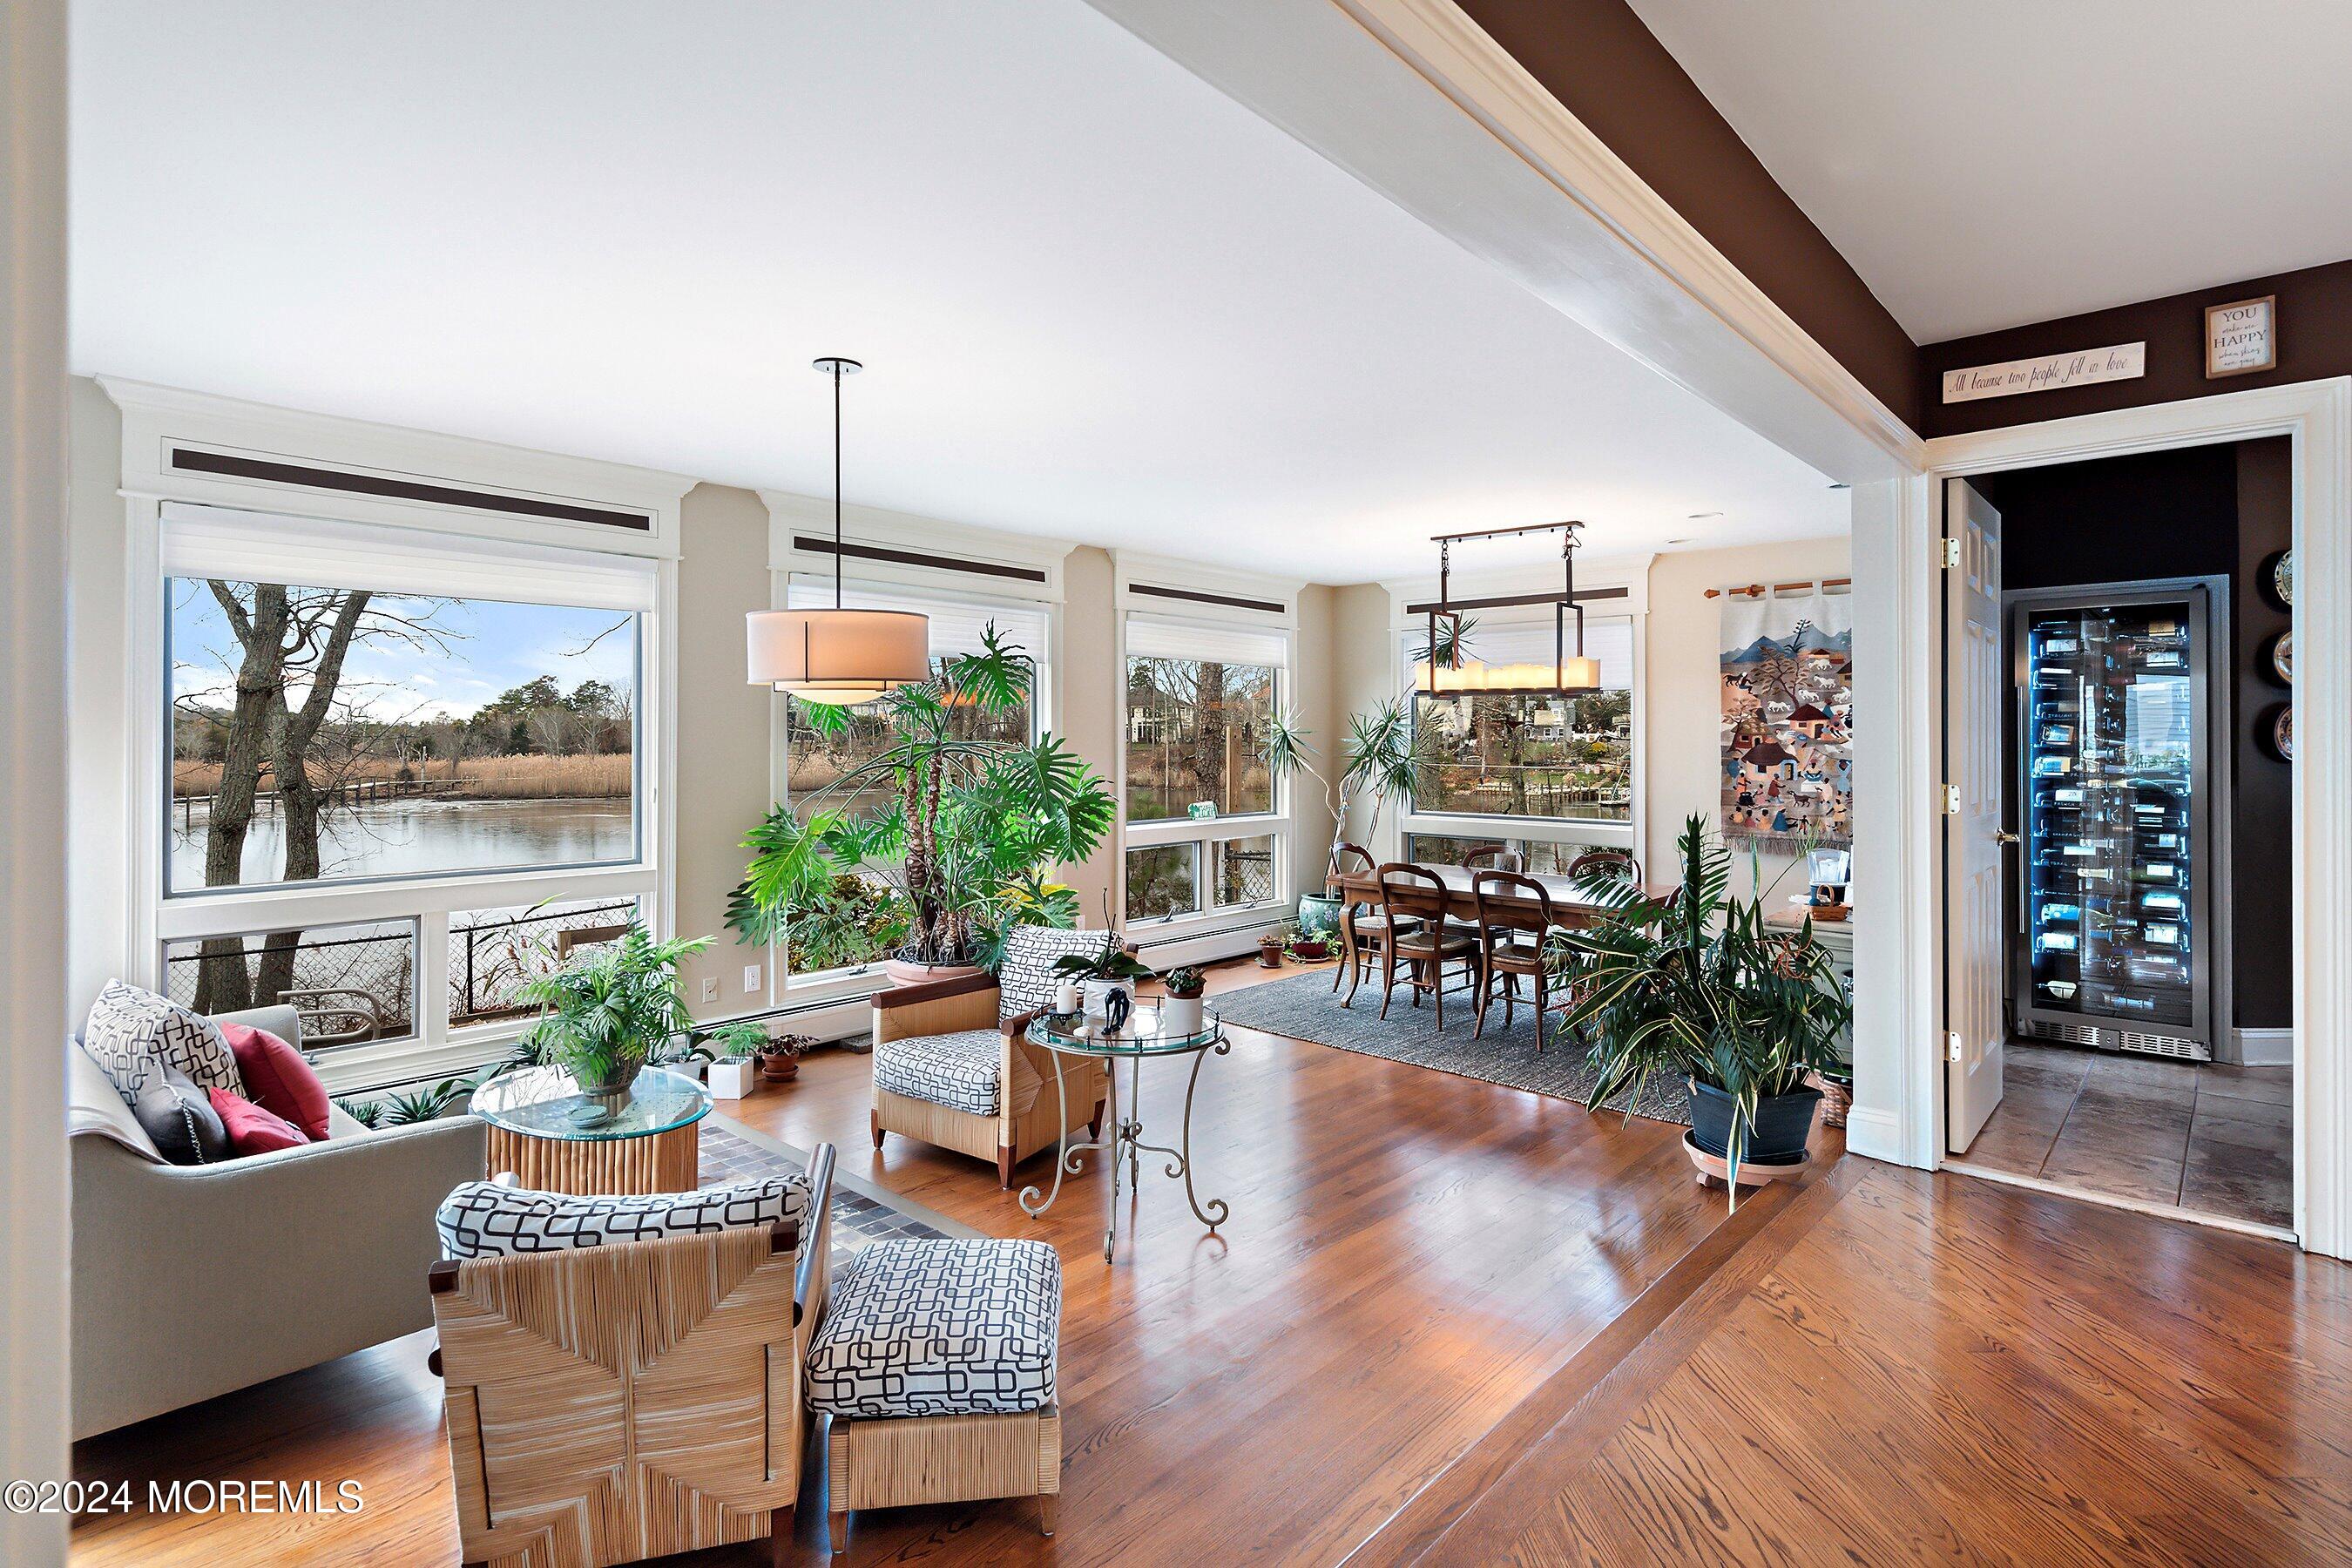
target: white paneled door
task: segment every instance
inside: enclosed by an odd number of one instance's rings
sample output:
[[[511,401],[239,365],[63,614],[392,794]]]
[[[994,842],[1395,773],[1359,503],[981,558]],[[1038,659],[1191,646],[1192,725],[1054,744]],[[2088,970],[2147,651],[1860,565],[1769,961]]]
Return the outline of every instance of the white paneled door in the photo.
[[[2006,1026],[2003,1004],[2004,920],[2002,813],[2005,664],[2002,656],[2000,520],[1998,511],[1968,482],[1952,479],[1948,500],[1948,536],[1958,542],[1958,560],[1947,565],[1945,752],[1947,1121],[1949,1150],[1966,1151],[2001,1097]]]

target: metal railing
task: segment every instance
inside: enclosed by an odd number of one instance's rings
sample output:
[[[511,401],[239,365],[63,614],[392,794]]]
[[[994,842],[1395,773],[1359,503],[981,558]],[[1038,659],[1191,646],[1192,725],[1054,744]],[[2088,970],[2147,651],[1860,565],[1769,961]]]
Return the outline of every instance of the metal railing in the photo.
[[[534,908],[453,913],[448,932],[448,1021],[453,1026],[511,1017],[530,1010],[517,996],[527,982],[551,973],[574,951],[618,937],[636,910],[635,899]],[[566,932],[576,933],[574,941],[563,941]]]

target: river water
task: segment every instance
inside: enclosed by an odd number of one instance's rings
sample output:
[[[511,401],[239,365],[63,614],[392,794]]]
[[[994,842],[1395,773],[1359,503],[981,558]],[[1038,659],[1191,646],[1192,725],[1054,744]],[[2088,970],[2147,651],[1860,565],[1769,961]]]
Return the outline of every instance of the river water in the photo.
[[[635,856],[632,802],[607,799],[403,800],[339,809],[331,816],[321,850],[325,878],[379,878],[465,871],[473,872],[628,860]],[[172,820],[170,890],[188,892],[203,888],[208,807],[197,806],[192,826],[176,808]],[[278,880],[283,871],[283,819],[268,813],[256,817],[244,845],[243,880],[247,885]]]

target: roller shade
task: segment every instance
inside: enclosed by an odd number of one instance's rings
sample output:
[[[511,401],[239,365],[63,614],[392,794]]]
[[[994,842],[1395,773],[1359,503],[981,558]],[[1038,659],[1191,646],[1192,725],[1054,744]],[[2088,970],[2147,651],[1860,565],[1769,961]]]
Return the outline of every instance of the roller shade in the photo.
[[[1279,632],[1225,624],[1193,622],[1131,613],[1127,621],[1127,652],[1130,658],[1155,658],[1281,668],[1286,660],[1286,637]]]
[[[1555,657],[1554,624],[1548,620],[1538,623],[1516,623],[1506,626],[1475,625],[1464,644],[1464,657],[1493,665],[1525,664],[1551,665]],[[1600,619],[1588,612],[1584,641],[1584,653],[1599,661],[1603,689],[1630,690],[1633,685],[1633,622],[1624,618]],[[1406,640],[1418,683],[1422,651],[1426,642],[1426,623],[1415,623]],[[1571,657],[1577,652],[1575,624],[1571,614],[1566,627],[1566,652]]]
[[[984,627],[993,622],[1001,640],[1017,647],[1042,666],[1050,660],[1050,622],[1045,606],[1017,601],[990,603],[850,582],[844,584],[840,603],[845,608],[913,611],[929,616],[929,651],[934,658],[981,652]],[[786,608],[825,608],[835,604],[833,578],[796,574],[790,581]]]
[[[357,523],[167,500],[162,508],[161,561],[164,575],[337,589],[359,589],[384,595],[455,597],[639,613],[656,609],[658,580],[656,563],[639,557],[505,542],[429,529]]]

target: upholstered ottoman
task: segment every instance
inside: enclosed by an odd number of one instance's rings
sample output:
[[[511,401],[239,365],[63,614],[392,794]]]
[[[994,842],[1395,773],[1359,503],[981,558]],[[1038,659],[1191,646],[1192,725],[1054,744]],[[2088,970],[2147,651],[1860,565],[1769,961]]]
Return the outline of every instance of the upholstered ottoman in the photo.
[[[834,1279],[826,1314],[807,1354],[809,1405],[829,1417],[829,1507],[834,1551],[847,1549],[850,1510],[1036,1495],[1044,1533],[1052,1534],[1059,1485],[1060,1443],[1055,1384],[1061,1298],[1061,1262],[1051,1246],[1036,1240],[943,1239],[877,1242],[856,1254]]]

